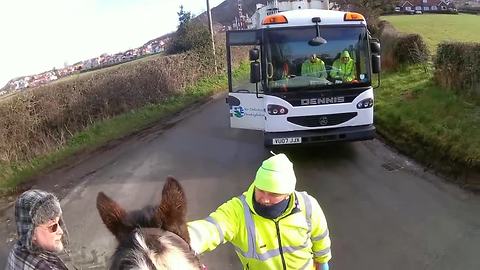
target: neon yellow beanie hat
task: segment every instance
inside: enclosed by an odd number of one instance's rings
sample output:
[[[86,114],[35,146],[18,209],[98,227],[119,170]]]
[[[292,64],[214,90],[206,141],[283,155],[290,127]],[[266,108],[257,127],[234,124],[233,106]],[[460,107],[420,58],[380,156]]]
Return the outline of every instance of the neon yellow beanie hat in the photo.
[[[274,193],[283,194],[290,194],[294,192],[296,183],[296,179],[294,171],[292,162],[288,159],[286,155],[282,154],[277,155],[273,156],[263,162],[261,167],[258,170],[254,182],[254,186],[262,190]]]

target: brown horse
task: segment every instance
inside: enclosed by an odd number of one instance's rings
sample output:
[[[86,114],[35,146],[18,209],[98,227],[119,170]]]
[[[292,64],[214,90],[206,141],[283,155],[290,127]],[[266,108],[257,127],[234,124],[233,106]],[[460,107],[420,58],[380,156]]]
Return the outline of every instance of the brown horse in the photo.
[[[119,244],[110,262],[110,269],[183,269],[190,270],[203,268],[197,257],[191,249],[189,244],[190,240],[186,224],[186,199],[182,186],[172,177],[168,177],[163,189],[159,206],[148,206],[142,209],[127,213],[120,205],[100,191],[97,197],[97,208],[104,223],[116,238]]]

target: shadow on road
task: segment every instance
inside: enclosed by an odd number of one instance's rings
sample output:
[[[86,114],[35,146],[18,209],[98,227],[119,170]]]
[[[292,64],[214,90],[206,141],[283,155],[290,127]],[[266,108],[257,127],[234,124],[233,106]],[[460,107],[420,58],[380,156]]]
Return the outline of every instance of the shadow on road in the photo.
[[[277,147],[269,149],[275,153],[284,153],[295,163],[307,164],[312,163],[317,163],[320,161],[324,164],[336,164],[340,161],[347,160],[351,160],[356,159],[357,153],[353,144],[351,143],[330,143],[332,144],[319,145],[315,145],[309,146],[309,145],[290,147]]]

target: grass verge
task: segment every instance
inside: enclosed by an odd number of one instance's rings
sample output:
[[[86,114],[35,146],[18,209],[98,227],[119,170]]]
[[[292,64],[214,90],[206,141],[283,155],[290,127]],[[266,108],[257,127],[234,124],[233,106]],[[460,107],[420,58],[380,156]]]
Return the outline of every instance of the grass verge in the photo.
[[[480,172],[480,127],[480,105],[477,100],[458,95],[453,92],[441,88],[433,83],[431,71],[426,71],[420,66],[411,66],[397,72],[384,74],[382,81],[382,87],[376,91],[375,119],[378,132],[402,151],[414,157],[427,165],[446,173],[463,176],[472,172]],[[480,181],[474,183],[469,180],[459,178],[460,184],[480,186]]]
[[[17,164],[0,164],[0,194],[12,193],[16,191],[17,186],[44,170],[49,169],[59,164],[64,160],[82,151],[92,150],[108,142],[125,136],[132,133],[143,129],[171,115],[184,109],[198,101],[224,90],[227,86],[227,78],[225,74],[217,75],[202,79],[195,84],[186,88],[183,94],[171,96],[163,102],[159,104],[151,104],[118,116],[100,121],[88,127],[83,131],[76,134],[65,145],[46,155],[36,158],[31,161]],[[236,79],[248,77],[248,64],[243,64],[232,74]]]

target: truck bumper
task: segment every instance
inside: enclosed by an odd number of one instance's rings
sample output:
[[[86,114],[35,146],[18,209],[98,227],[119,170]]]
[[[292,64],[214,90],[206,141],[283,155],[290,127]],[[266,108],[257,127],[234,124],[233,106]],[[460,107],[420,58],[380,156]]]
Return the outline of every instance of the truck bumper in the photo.
[[[315,130],[302,131],[280,132],[264,133],[264,142],[265,146],[288,145],[296,145],[294,144],[274,144],[274,139],[285,138],[290,138],[301,137],[301,144],[308,144],[321,143],[345,141],[353,141],[370,140],[375,137],[375,127],[372,123],[372,125],[368,125],[353,127],[348,127],[327,129]]]

